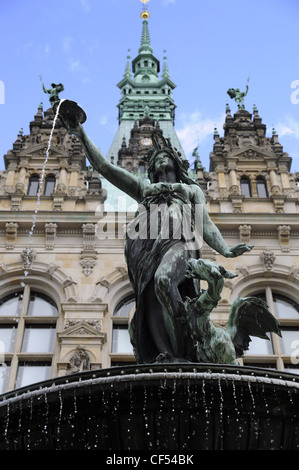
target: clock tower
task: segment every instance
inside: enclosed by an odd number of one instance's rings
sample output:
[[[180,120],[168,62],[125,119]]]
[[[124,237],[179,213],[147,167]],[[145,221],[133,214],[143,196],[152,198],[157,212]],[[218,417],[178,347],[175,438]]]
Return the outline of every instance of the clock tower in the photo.
[[[166,138],[170,139],[172,145],[184,155],[174,127],[176,106],[173,99],[173,91],[176,86],[170,78],[166,55],[164,50],[164,61],[161,73],[160,72],[160,61],[155,57],[151,44],[148,25],[149,13],[144,9],[141,15],[143,21],[142,26],[141,44],[138,51],[138,55],[131,61],[131,56],[127,55],[127,63],[122,80],[117,85],[121,91],[121,96],[118,106],[118,115],[119,127],[107,155],[109,160],[133,172],[146,172],[145,165],[142,161],[142,156],[148,152],[152,144],[151,137],[153,132],[158,131]]]

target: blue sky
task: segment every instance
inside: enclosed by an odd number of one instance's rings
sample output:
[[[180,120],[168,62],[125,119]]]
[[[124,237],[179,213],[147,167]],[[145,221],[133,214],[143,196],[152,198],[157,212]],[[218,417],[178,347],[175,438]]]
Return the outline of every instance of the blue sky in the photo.
[[[299,22],[299,0],[293,0],[180,0],[151,0],[148,4],[150,15],[149,23],[151,42],[156,56],[162,63],[165,49],[167,53],[169,72],[177,87],[173,94],[177,106],[175,127],[187,156],[191,156],[193,149],[197,144],[204,167],[209,168],[209,154],[213,145],[213,130],[215,125],[222,136],[226,102],[230,102],[232,113],[237,110],[235,103],[227,95],[228,88],[245,89],[247,77],[250,76],[249,91],[245,101],[246,108],[251,112],[255,103],[270,137],[273,126],[279,135],[279,140],[293,160],[292,171],[299,171],[299,70],[298,66],[299,44],[298,26]],[[94,141],[106,155],[118,127],[116,107],[120,98],[120,90],[115,85],[123,78],[129,48],[132,59],[137,55],[141,37],[142,23],[140,16],[142,5],[139,0],[55,0],[48,2],[37,0],[0,0],[1,61],[0,74],[0,85],[4,85],[4,96],[0,96],[0,169],[4,168],[2,156],[11,148],[21,127],[25,134],[29,133],[29,124],[42,100],[46,110],[49,106],[41,87],[40,74],[48,87],[53,82],[62,82],[66,88],[61,97],[76,101],[85,109],[88,119],[84,126]]]

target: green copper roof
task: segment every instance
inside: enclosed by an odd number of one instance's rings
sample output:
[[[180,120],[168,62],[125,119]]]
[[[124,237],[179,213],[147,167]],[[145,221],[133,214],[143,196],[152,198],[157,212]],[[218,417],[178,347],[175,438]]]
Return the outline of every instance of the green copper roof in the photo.
[[[130,55],[127,56],[127,62],[123,79],[118,83],[118,87],[121,89],[122,95],[118,105],[119,111],[119,124],[124,120],[137,120],[144,117],[146,110],[149,117],[155,120],[164,121],[169,120],[174,123],[175,113],[175,104],[172,96],[173,90],[176,86],[170,78],[166,56],[164,56],[164,64],[161,76],[159,78],[160,66],[160,61],[155,57],[151,44],[148,23],[145,19],[142,26],[141,43],[137,55],[130,65]],[[132,73],[130,66],[132,64]]]
[[[170,76],[168,69],[167,60],[166,54],[163,59],[164,59],[164,63],[162,75],[160,75],[164,78],[169,78]],[[165,50],[164,52],[166,52]]]
[[[139,54],[146,53],[148,53],[153,54],[153,50],[151,46],[149,31],[148,25],[148,21],[144,19],[143,24],[142,34],[141,41],[141,45],[139,49]]]
[[[124,78],[128,78],[131,79],[132,77],[131,69],[130,64],[130,60],[131,58],[129,54],[128,54],[127,58],[127,62],[126,69],[124,74]],[[130,51],[131,50],[127,51],[130,52]]]
[[[176,86],[170,78],[165,51],[163,59],[164,61],[163,70],[159,78],[160,66],[160,61],[155,57],[151,44],[148,23],[145,19],[142,24],[141,44],[138,50],[138,55],[131,61],[130,53],[128,54],[125,72],[122,79],[117,85],[121,91],[121,97],[118,105],[119,113],[119,127],[108,153],[107,158],[109,159],[113,156],[116,162],[119,149],[120,149],[124,138],[129,142],[130,136],[130,132],[133,127],[135,122],[147,116],[156,121],[158,121],[164,136],[170,139],[173,145],[184,155],[184,154],[174,128],[175,114],[176,105],[173,99],[173,91]]]

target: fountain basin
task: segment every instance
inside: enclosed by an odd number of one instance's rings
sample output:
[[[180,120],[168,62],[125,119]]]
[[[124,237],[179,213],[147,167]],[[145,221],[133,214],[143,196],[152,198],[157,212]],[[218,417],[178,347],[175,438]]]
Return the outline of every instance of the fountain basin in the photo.
[[[185,451],[190,450],[290,450],[299,448],[299,376],[258,368],[205,364],[152,364],[120,367],[74,374],[36,384],[0,396],[0,450],[151,450]]]

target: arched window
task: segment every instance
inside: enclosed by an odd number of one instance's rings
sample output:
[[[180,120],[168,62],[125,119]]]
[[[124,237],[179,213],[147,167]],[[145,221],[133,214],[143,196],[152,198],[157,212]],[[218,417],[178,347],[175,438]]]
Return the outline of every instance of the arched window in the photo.
[[[132,310],[135,306],[135,298],[132,296],[130,296],[121,301],[116,307],[113,314],[114,318],[116,316],[129,317]]]
[[[265,177],[260,176],[258,178],[257,176],[256,182],[258,197],[263,198],[269,197],[268,196],[268,194],[266,182],[264,178]]]
[[[133,349],[130,339],[129,335],[128,328],[129,321],[134,311],[135,307],[135,300],[134,296],[129,296],[122,300],[116,307],[113,314],[112,325],[112,332],[111,353],[112,351],[111,365],[115,366],[120,363],[122,364],[126,363],[130,363],[134,362]]]
[[[54,192],[55,184],[56,180],[54,175],[48,175],[46,178],[45,183],[44,194],[45,196],[49,196]]]
[[[24,290],[17,292],[4,297],[0,302],[0,350],[3,356],[0,362],[0,393],[3,393],[9,389],[18,388],[50,378],[52,362],[52,358],[54,353],[56,329],[56,324],[58,316],[58,308],[54,301],[49,297],[43,293],[32,290],[27,284]],[[10,364],[14,364],[13,368]]]
[[[27,195],[32,196],[36,196],[38,192],[39,184],[39,176],[37,175],[32,175],[29,180],[28,190]]]
[[[241,193],[246,197],[251,197],[251,187],[250,180],[246,177],[241,177],[240,183],[241,189]]]
[[[283,369],[293,373],[299,373],[299,305],[292,299],[282,294],[275,291],[269,286],[262,292],[256,294],[251,294],[264,300],[268,305],[271,312],[279,322],[281,331],[281,337],[268,333],[269,341],[254,337],[251,337],[249,348],[244,357],[244,363],[249,365],[276,368],[281,369],[281,364],[283,364]]]

